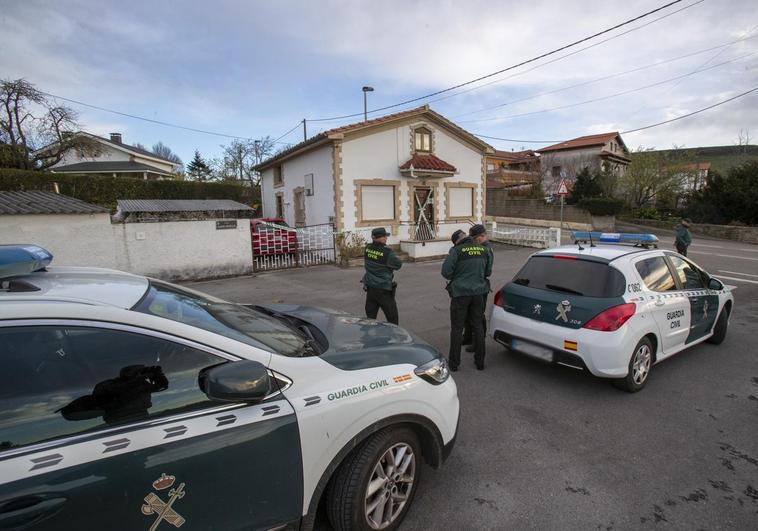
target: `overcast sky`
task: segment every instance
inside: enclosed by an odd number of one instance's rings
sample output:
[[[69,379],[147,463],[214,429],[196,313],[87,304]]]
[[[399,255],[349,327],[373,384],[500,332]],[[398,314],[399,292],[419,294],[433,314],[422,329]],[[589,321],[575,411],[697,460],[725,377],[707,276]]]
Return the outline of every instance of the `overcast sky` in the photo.
[[[91,104],[190,127],[246,137],[279,136],[302,120],[363,112],[362,85],[372,85],[377,90],[369,95],[369,109],[387,106],[449,87],[509,66],[571,42],[665,4],[665,0],[591,1],[346,1],[155,1],[0,0],[0,78],[25,78],[44,91]],[[653,20],[698,2],[688,0],[612,33],[546,59],[465,88],[480,88],[432,102],[431,107],[474,133],[523,140],[562,140],[586,134],[631,129],[669,119],[758,87],[758,11],[753,0],[706,0],[661,20]],[[675,144],[689,147],[735,143],[740,129],[748,129],[758,144],[758,92],[725,105],[670,125],[625,135],[628,146],[667,148]],[[215,156],[230,139],[169,128],[71,104],[77,110],[85,130],[98,134],[121,131],[125,142],[166,143],[187,162],[196,147],[205,156]],[[543,143],[488,141],[499,149],[538,148]],[[309,134],[357,119],[309,124]],[[552,63],[546,62],[613,36],[611,40]],[[655,84],[659,85],[584,105],[579,103]],[[302,141],[299,128],[281,142]],[[590,81],[630,70],[638,71],[594,82]],[[711,49],[750,36],[729,46]]]

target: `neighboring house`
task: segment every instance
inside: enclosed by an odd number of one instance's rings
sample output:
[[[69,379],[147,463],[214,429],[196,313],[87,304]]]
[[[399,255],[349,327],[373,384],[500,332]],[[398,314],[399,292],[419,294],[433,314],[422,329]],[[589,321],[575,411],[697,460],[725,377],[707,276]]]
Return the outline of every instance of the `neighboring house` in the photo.
[[[457,229],[467,229],[471,223],[482,220],[484,215],[486,170],[485,157],[495,151],[489,145],[425,106],[415,109],[325,131],[261,163],[256,169],[261,172],[263,216],[284,218],[289,225],[300,226],[333,223],[338,231],[384,226],[392,233],[391,242],[441,239],[446,238]]]
[[[587,168],[591,171],[598,172],[605,170],[612,172],[617,176],[622,176],[631,161],[630,153],[623,140],[618,132],[605,133],[580,137],[543,148],[539,150],[543,186],[546,192],[554,192],[562,179],[573,181],[578,173]]]
[[[676,167],[677,174],[681,176],[682,188],[682,192],[687,193],[702,190],[707,184],[711,166],[711,162],[701,162],[682,165]]]
[[[96,154],[86,154],[72,148],[65,153],[60,161],[51,167],[50,171],[57,173],[90,174],[129,177],[145,179],[172,179],[179,167],[177,163],[163,158],[147,150],[123,143],[121,133],[111,133],[109,139],[83,132],[74,135],[84,135],[101,145]],[[48,148],[42,148],[41,152]]]
[[[505,183],[507,185],[514,185],[531,184],[537,182],[540,177],[540,159],[538,154],[531,150],[527,150],[515,152],[501,151],[498,150],[487,156],[487,173],[488,179]]]

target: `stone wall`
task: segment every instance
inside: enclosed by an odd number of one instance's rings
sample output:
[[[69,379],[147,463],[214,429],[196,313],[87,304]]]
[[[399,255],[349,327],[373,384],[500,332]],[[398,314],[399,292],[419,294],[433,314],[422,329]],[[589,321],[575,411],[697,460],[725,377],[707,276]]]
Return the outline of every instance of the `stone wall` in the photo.
[[[560,204],[547,204],[541,199],[516,199],[508,198],[506,190],[487,190],[487,205],[486,216],[493,216],[515,218],[536,219],[552,221],[561,221],[561,211]],[[590,213],[573,205],[564,205],[563,220],[569,222],[589,224],[592,222]]]
[[[758,227],[752,226],[738,226],[724,225],[702,224],[692,224],[689,231],[694,235],[698,235],[710,237],[737,241],[754,244],[758,244]],[[671,229],[675,229],[676,223],[669,223],[655,220],[635,219],[630,222],[638,225]]]

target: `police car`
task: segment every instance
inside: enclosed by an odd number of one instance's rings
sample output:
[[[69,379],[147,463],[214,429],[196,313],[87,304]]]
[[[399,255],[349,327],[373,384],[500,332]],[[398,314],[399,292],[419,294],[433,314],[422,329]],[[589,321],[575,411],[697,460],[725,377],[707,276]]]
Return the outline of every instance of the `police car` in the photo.
[[[308,529],[323,518],[336,529],[394,529],[402,522],[414,496],[423,462],[439,467],[454,446],[459,408],[456,386],[439,352],[400,327],[339,312],[298,305],[237,305],[165,282],[112,270],[49,266],[51,254],[36,246],[0,246],[0,529],[174,529]]]
[[[532,255],[515,277],[496,294],[490,328],[494,339],[512,350],[546,361],[589,371],[596,376],[612,379],[621,388],[634,393],[644,387],[654,364],[700,342],[721,343],[725,338],[734,301],[732,289],[707,273],[690,260],[674,252],[657,249],[657,237],[647,234],[610,234],[574,233],[575,245],[544,250]]]

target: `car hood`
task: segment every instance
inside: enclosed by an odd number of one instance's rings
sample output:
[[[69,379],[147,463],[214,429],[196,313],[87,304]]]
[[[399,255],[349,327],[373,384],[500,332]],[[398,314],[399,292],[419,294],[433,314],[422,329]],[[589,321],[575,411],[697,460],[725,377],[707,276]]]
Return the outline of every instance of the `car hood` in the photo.
[[[354,316],[340,311],[316,307],[286,304],[257,305],[269,311],[297,319],[317,328],[325,337],[328,342],[328,348],[319,357],[325,361],[343,370],[354,370],[401,364],[411,364],[419,366],[441,357],[440,353],[432,346],[401,327],[367,318]]]

